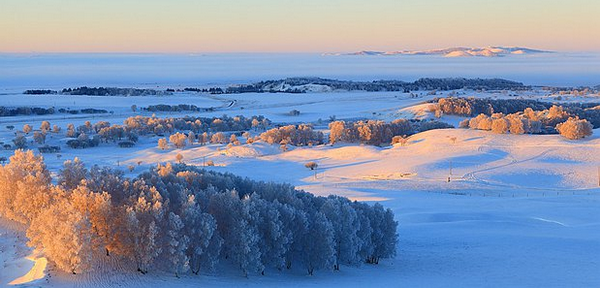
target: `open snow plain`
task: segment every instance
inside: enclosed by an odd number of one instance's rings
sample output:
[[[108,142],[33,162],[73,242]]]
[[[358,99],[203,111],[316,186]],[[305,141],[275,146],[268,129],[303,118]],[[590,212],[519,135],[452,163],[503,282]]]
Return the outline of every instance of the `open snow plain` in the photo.
[[[88,165],[119,165],[123,168],[141,161],[141,165],[128,175],[134,176],[146,167],[175,159],[176,154],[181,154],[187,164],[203,166],[204,161],[214,160],[213,170],[232,173],[258,180],[287,182],[316,195],[336,194],[360,201],[377,201],[393,210],[399,223],[399,239],[397,257],[374,266],[342,267],[341,271],[320,271],[314,276],[306,276],[302,269],[288,272],[271,271],[265,276],[253,275],[247,278],[226,267],[213,274],[176,278],[172,275],[157,273],[142,275],[125,266],[102,262],[91,272],[81,275],[69,275],[61,273],[32,254],[25,244],[27,239],[16,224],[4,223],[0,232],[0,285],[6,285],[27,275],[26,285],[91,287],[167,285],[177,287],[202,285],[208,287],[237,286],[339,286],[358,287],[373,286],[396,287],[595,287],[600,285],[600,193],[598,178],[600,139],[597,135],[578,141],[567,140],[557,135],[497,135],[490,132],[461,129],[443,129],[412,135],[406,144],[384,147],[343,144],[297,147],[283,153],[278,146],[257,142],[228,148],[224,145],[191,146],[181,149],[159,150],[156,145],[157,138],[142,137],[134,148],[116,148],[110,143],[87,149],[63,148],[60,160],[52,154],[45,157],[48,167],[56,173],[64,160],[78,157]],[[14,92],[2,97],[7,106],[35,105],[40,107],[101,108],[114,112],[106,115],[76,115],[18,116],[1,118],[0,139],[7,144],[15,135],[4,126],[30,124],[37,128],[44,119],[65,128],[68,122],[80,126],[85,120],[121,123],[127,117],[150,112],[132,112],[131,105],[142,107],[157,103],[186,104],[216,108],[211,112],[159,112],[157,116],[175,116],[264,115],[275,123],[293,123],[310,122],[325,131],[329,117],[335,115],[337,119],[354,119],[365,118],[389,120],[401,117],[432,117],[423,102],[436,96],[421,93],[417,97],[397,92],[352,92],[338,93],[217,95],[177,93],[171,96],[103,97],[53,95],[28,96]],[[464,91],[478,97],[507,97],[501,93],[479,93]],[[320,164],[316,175],[303,165],[314,160]],[[459,117],[445,116],[441,119],[456,124]],[[294,108],[300,111],[300,116],[291,116],[287,113]],[[60,134],[47,142],[60,144]],[[9,157],[13,151],[1,151],[0,156]],[[533,93],[528,98],[544,97]]]
[[[71,55],[0,55],[0,106],[16,107],[27,106],[78,109],[93,108],[111,111],[107,114],[64,114],[0,117],[0,142],[9,143],[24,124],[31,124],[36,131],[44,120],[62,127],[62,133],[48,134],[47,144],[62,146],[60,157],[51,153],[44,156],[49,169],[55,174],[66,160],[78,157],[87,165],[115,166],[132,177],[157,163],[172,161],[181,153],[184,163],[201,166],[209,160],[216,165],[206,169],[232,173],[258,180],[287,182],[316,195],[336,194],[358,201],[377,202],[392,209],[398,222],[399,241],[396,258],[382,260],[378,265],[342,266],[340,271],[317,271],[314,276],[307,276],[305,270],[273,271],[247,278],[225,264],[213,274],[175,276],[155,271],[145,275],[135,272],[135,266],[103,260],[95,264],[92,272],[76,275],[62,273],[40,254],[27,247],[24,227],[8,221],[0,222],[0,286],[19,285],[26,287],[265,287],[600,287],[600,190],[598,186],[598,166],[600,162],[600,129],[594,130],[594,136],[572,142],[558,135],[498,135],[491,132],[462,129],[431,130],[411,136],[405,145],[381,147],[352,144],[319,145],[314,147],[290,147],[288,152],[260,141],[231,147],[218,144],[161,150],[157,146],[158,137],[142,136],[133,148],[119,148],[112,143],[86,149],[72,149],[65,145],[67,124],[81,125],[86,121],[106,121],[120,125],[128,117],[137,115],[150,116],[154,113],[131,109],[132,104],[140,108],[156,104],[192,104],[211,112],[156,112],[156,117],[263,115],[277,124],[309,123],[326,133],[329,120],[379,119],[388,121],[399,118],[434,118],[425,101],[449,94],[445,92],[429,95],[428,90],[411,94],[398,92],[345,92],[290,94],[255,93],[222,95],[186,92],[172,95],[131,97],[113,96],[22,95],[24,89],[59,89],[81,85],[155,88],[159,89],[188,87],[202,78],[206,87],[217,85],[302,75],[362,80],[393,79],[413,80],[419,77],[503,77],[522,80],[526,84],[553,85],[597,85],[599,56],[578,55],[561,58],[554,55],[529,58],[493,59],[374,58],[328,57],[315,61],[317,56],[197,55],[162,56],[150,55]],[[504,98],[515,97],[501,92],[459,91],[461,96]],[[557,97],[542,91],[519,92],[519,97],[552,101]],[[562,101],[598,102],[598,95],[563,97]],[[462,117],[444,115],[441,120],[457,126]],[[309,161],[318,162],[317,174],[303,166]],[[9,157],[13,150],[0,150],[0,157]],[[290,116],[290,110],[300,110],[300,115]]]

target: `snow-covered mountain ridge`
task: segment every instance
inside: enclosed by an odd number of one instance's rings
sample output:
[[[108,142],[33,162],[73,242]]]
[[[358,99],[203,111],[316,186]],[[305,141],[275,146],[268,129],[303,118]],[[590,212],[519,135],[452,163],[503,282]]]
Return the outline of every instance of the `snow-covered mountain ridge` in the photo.
[[[552,51],[539,50],[535,49],[520,47],[511,47],[490,46],[486,47],[456,47],[441,49],[419,50],[409,50],[387,51],[365,51],[367,50],[349,53],[335,53],[323,54],[326,55],[345,55],[368,56],[382,56],[405,55],[439,55],[445,57],[495,57],[511,55],[524,55],[546,53],[552,53]]]

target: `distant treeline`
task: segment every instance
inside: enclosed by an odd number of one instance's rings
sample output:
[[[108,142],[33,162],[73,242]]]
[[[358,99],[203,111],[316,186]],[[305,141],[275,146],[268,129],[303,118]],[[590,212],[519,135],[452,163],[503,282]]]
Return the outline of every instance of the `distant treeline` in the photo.
[[[56,109],[52,107],[48,108],[34,107],[20,107],[12,108],[0,106],[0,117],[14,116],[25,115],[45,115],[58,113],[79,114],[101,114],[108,113],[108,111],[103,109],[98,109],[90,108],[75,110],[60,108],[61,109]]]
[[[473,79],[459,78],[422,78],[413,82],[407,82],[396,80],[381,80],[368,82],[364,81],[351,81],[327,79],[311,77],[301,77],[297,78],[289,78],[277,80],[268,80],[255,83],[230,86],[224,89],[217,87],[207,89],[193,88],[185,88],[179,91],[198,92],[216,94],[264,93],[306,93],[311,88],[302,86],[316,85],[329,87],[331,90],[360,91],[378,92],[383,91],[396,91],[407,92],[421,90],[440,90],[444,91],[461,89],[482,90],[523,90],[531,88],[521,83],[503,79],[481,79],[477,78]],[[174,88],[166,91],[175,92]]]
[[[459,78],[422,78],[413,82],[407,82],[396,80],[381,80],[368,82],[337,80],[318,78],[286,78],[288,79],[263,81],[254,84],[229,87],[228,90],[235,91],[242,94],[246,91],[257,92],[281,92],[302,93],[307,91],[300,88],[288,88],[306,85],[316,85],[327,86],[334,90],[339,90],[356,91],[354,90],[375,92],[382,91],[399,91],[406,92],[418,90],[454,90],[461,89],[484,90],[521,90],[529,88],[521,83],[503,79],[481,79],[477,78],[473,79]]]
[[[32,95],[37,95],[52,94],[56,94],[59,92],[52,90],[37,90],[33,89],[35,90],[27,90],[23,93],[25,94]]]
[[[200,108],[195,105],[182,104],[174,105],[160,104],[156,104],[158,105],[151,105],[145,108],[141,108],[144,110],[152,112],[171,112],[190,111],[197,111],[206,110],[206,108]]]
[[[440,90],[444,91],[461,89],[480,90],[525,90],[531,88],[522,83],[503,79],[457,78],[422,78],[413,82],[408,82],[397,80],[357,81],[351,81],[319,78],[315,77],[298,77],[276,80],[270,80],[247,84],[234,85],[224,88],[220,87],[200,88],[187,87],[182,89],[175,89],[169,88],[164,91],[151,89],[104,87],[90,87],[66,88],[61,90],[59,94],[70,95],[115,96],[142,96],[169,95],[175,92],[192,92],[218,94],[263,93],[305,93],[309,91],[311,85],[315,85],[328,87],[332,90],[377,92],[386,91],[395,91],[406,92],[422,90]],[[58,91],[50,90],[26,90],[24,94],[36,95],[49,94],[58,94]]]
[[[196,88],[185,88],[181,91],[191,92],[194,92],[216,94],[224,94],[225,92],[222,88],[218,87],[213,87],[211,88],[202,88],[204,89]],[[172,91],[170,92],[174,92],[173,88]],[[169,91],[169,89],[166,90]]]
[[[106,87],[88,87],[84,86],[77,88],[67,88],[62,90],[61,93],[67,95],[79,95],[102,96],[135,96],[162,95],[169,94],[167,92],[151,89],[126,88]]]

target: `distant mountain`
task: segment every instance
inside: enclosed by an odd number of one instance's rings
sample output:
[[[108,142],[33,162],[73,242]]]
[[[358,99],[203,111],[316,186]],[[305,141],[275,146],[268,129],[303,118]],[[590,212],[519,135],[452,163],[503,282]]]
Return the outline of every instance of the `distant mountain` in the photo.
[[[369,56],[382,56],[405,55],[439,55],[445,57],[496,57],[512,55],[541,54],[539,53],[553,53],[550,51],[539,50],[521,47],[508,47],[491,46],[487,47],[474,48],[464,47],[458,47],[442,49],[422,50],[413,50],[391,51],[384,52],[380,51],[360,51],[351,53],[335,54],[323,54],[326,55],[346,55]]]

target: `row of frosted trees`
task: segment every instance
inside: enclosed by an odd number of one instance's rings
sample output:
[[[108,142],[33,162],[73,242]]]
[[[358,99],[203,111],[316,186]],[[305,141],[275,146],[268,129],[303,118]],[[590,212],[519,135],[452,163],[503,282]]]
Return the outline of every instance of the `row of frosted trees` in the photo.
[[[173,133],[176,131],[190,131],[197,134],[205,132],[234,131],[246,131],[252,129],[264,129],[271,124],[270,120],[262,116],[254,116],[249,118],[242,116],[231,117],[224,115],[221,117],[215,117],[211,118],[201,117],[196,117],[164,118],[140,116],[130,117],[124,121],[124,126],[128,129],[132,130],[141,135],[150,134],[158,134]]]
[[[378,120],[356,121],[357,122],[335,121],[330,123],[329,126],[330,131],[329,140],[332,144],[339,142],[354,143],[359,143],[373,145],[389,145],[395,136],[406,136],[425,131],[435,129],[454,128],[450,124],[437,121],[425,121],[401,119],[397,119],[390,122]]]
[[[0,166],[0,212],[2,216],[27,225],[29,245],[43,250],[46,256],[64,271],[76,273],[85,272],[101,257],[116,257],[144,274],[153,270],[169,271],[179,275],[188,272],[212,271],[220,260],[239,268],[244,275],[265,273],[269,269],[288,269],[301,266],[310,274],[319,269],[340,269],[340,265],[359,265],[363,263],[378,263],[379,259],[392,257],[396,254],[397,226],[392,212],[378,204],[370,205],[335,196],[320,197],[295,189],[289,185],[253,181],[232,175],[206,171],[183,165],[159,165],[133,179],[125,178],[122,172],[95,166],[88,170],[80,160],[66,161],[54,184],[41,156],[36,156],[30,151],[17,150],[6,166]]]
[[[569,139],[578,139],[593,135],[593,126],[585,119],[581,119],[578,117],[572,117],[560,106],[553,105],[548,109],[540,111],[535,111],[529,107],[521,112],[510,114],[495,113],[490,116],[481,114],[474,118],[466,119],[460,123],[459,127],[466,128],[491,131],[495,133],[502,134],[508,133],[515,134],[524,134],[557,133]]]

